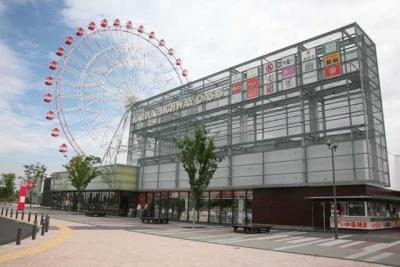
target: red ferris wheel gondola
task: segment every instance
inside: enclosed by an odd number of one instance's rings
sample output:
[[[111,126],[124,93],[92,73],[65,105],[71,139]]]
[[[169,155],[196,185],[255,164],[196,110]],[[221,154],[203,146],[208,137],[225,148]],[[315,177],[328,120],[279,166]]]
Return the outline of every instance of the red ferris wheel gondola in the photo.
[[[44,102],[48,103],[52,101],[52,94],[48,92],[48,93],[45,94],[43,100]]]
[[[45,85],[50,86],[52,85],[53,81],[53,77],[52,76],[48,76],[45,81]]]
[[[49,120],[53,120],[55,116],[53,111],[51,110],[49,110],[46,114],[46,119]]]
[[[119,19],[115,19],[113,23],[113,26],[116,27],[120,27],[120,20]]]
[[[66,36],[68,37],[65,39],[65,44],[70,45],[73,43],[73,38],[70,34],[70,36]]]
[[[57,68],[57,61],[55,60],[53,60],[50,62],[49,69],[54,70],[58,69]]]
[[[144,26],[142,25],[140,25],[137,30],[139,33],[143,33],[144,31]]]
[[[78,36],[82,36],[84,33],[84,29],[81,27],[80,26],[77,30],[76,35]]]
[[[56,51],[56,55],[59,56],[63,56],[64,54],[64,48],[63,47],[59,47]]]
[[[108,21],[105,19],[104,18],[101,22],[101,27],[102,27],[104,28],[108,26]]]
[[[94,22],[90,22],[88,26],[88,29],[92,31],[96,29],[96,24]]]
[[[58,137],[60,135],[60,131],[59,128],[53,128],[51,131],[51,136],[56,137]]]
[[[68,146],[64,143],[60,145],[59,148],[59,152],[64,153],[68,152]]]

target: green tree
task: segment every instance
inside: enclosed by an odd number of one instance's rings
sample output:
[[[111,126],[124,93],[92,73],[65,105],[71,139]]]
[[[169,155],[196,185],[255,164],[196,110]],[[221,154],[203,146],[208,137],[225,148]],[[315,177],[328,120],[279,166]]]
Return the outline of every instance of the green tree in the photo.
[[[14,173],[3,173],[2,175],[1,173],[0,188],[0,199],[2,199],[4,201],[10,201],[14,200],[15,192],[15,184],[16,174]]]
[[[70,159],[68,163],[64,165],[65,168],[72,186],[76,188],[78,195],[78,215],[80,212],[81,200],[81,196],[82,192],[93,179],[97,176],[101,175],[101,173],[98,169],[102,160],[98,157],[92,156],[91,155],[87,156],[83,155],[77,155]]]
[[[41,190],[41,186],[46,175],[47,167],[41,163],[37,162],[36,164],[24,165],[25,170],[24,171],[26,178],[34,184],[33,188],[32,188],[28,190],[30,203],[30,207],[31,207],[33,200],[37,205],[38,199],[37,200],[38,196],[39,195]]]
[[[205,129],[201,127],[195,128],[194,136],[192,137],[187,134],[185,136],[182,140],[174,139],[176,145],[178,157],[179,157],[185,170],[188,174],[192,201],[192,213],[193,225],[195,224],[196,218],[196,214],[199,208],[202,194],[208,186],[210,181],[218,167],[218,165],[225,157],[220,153],[216,153],[216,149],[213,138],[207,137],[207,133]]]

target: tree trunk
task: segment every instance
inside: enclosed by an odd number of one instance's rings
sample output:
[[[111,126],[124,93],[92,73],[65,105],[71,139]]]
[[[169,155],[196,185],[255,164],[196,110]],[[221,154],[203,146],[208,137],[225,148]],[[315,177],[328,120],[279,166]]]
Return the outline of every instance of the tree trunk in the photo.
[[[77,210],[77,214],[80,215],[80,211],[81,201],[81,193],[82,192],[78,191],[78,197]]]
[[[193,202],[192,217],[192,228],[195,228],[196,218],[196,201],[193,197]]]

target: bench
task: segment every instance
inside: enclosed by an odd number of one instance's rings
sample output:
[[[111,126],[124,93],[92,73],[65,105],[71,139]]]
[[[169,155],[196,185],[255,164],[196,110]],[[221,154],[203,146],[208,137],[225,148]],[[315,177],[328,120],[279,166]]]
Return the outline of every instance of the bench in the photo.
[[[86,213],[85,211],[85,216],[86,216],[95,217],[93,216],[100,217],[105,217],[106,213],[105,215],[105,212],[95,211],[87,211]]]
[[[143,217],[141,218],[142,222],[142,223],[146,223],[161,224],[168,224],[169,220],[170,219],[164,218],[148,217]]]
[[[233,225],[232,225],[234,233],[235,232],[254,233],[266,232],[270,232],[270,230],[272,227],[272,225],[262,224],[235,224]]]

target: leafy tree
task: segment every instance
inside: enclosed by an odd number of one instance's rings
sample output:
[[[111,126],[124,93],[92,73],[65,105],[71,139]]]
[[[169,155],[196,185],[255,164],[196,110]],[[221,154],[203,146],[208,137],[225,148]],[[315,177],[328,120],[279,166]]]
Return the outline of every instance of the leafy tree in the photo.
[[[34,187],[28,190],[29,194],[30,204],[31,205],[33,201],[37,202],[37,198],[39,193],[40,193],[41,187],[43,180],[46,176],[47,167],[41,163],[37,162],[36,164],[24,165],[25,170],[24,170],[27,180],[33,182],[34,186]]]
[[[192,216],[193,220],[193,225],[195,224],[196,216],[195,215],[200,206],[201,197],[206,188],[208,187],[209,183],[218,167],[218,165],[224,158],[224,156],[216,153],[216,149],[213,138],[207,137],[205,128],[199,127],[195,129],[193,138],[186,134],[182,140],[174,139],[176,146],[178,155],[189,178],[190,187],[193,207],[192,208],[193,212]]]
[[[64,166],[67,172],[67,174],[72,186],[75,187],[78,193],[78,215],[80,212],[81,200],[81,196],[82,192],[87,186],[95,177],[100,175],[102,173],[98,169],[101,162],[101,158],[93,156],[77,155],[69,160],[68,164],[65,164]]]
[[[15,173],[5,173],[1,174],[0,187],[0,199],[7,201],[14,200],[15,192],[15,181],[16,177]]]

